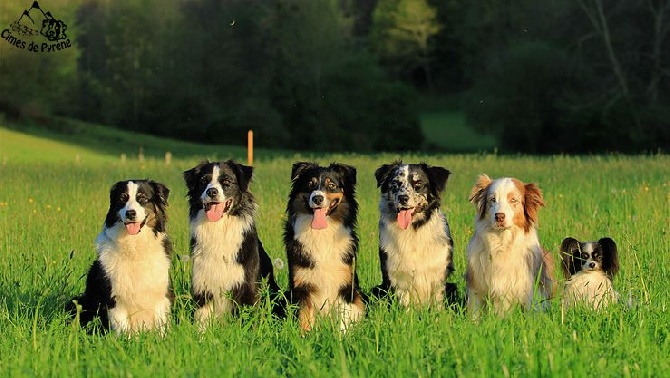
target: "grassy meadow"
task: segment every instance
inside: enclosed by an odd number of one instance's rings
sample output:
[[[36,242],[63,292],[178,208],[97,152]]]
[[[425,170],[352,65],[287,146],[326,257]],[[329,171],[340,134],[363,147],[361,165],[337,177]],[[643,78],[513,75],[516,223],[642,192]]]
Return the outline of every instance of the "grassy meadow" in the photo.
[[[281,235],[292,162],[311,159],[323,164],[336,161],[358,167],[359,232],[360,242],[358,269],[362,287],[367,290],[381,281],[377,252],[377,191],[373,173],[379,165],[398,159],[444,166],[452,172],[442,201],[455,241],[455,273],[451,278],[464,293],[465,247],[473,232],[474,206],[466,201],[477,174],[484,172],[493,177],[514,176],[541,186],[547,206],[540,211],[539,236],[544,247],[556,253],[566,235],[589,241],[610,235],[618,244],[622,268],[614,284],[625,301],[598,313],[583,309],[564,311],[556,300],[547,312],[515,312],[502,319],[490,314],[475,322],[459,311],[411,310],[370,306],[367,317],[343,336],[335,325],[325,321],[318,328],[303,336],[295,320],[279,321],[268,315],[267,304],[200,333],[192,323],[189,292],[188,229],[186,193],[180,174],[204,158],[246,160],[246,152],[242,147],[200,146],[118,133],[98,135],[94,129],[71,138],[0,127],[0,372],[4,377],[25,376],[203,376],[383,377],[388,376],[483,377],[487,376],[648,377],[665,376],[670,369],[670,221],[670,158],[666,155],[632,156],[537,157],[529,156],[461,155],[308,155],[256,150],[252,190],[260,206],[258,225],[261,239],[273,259],[280,286],[287,287],[287,271]],[[67,300],[84,289],[84,274],[95,257],[94,241],[108,208],[108,189],[117,180],[147,177],[164,183],[171,189],[168,230],[176,248],[171,273],[176,294],[171,328],[164,338],[152,332],[131,338],[84,333],[62,310]],[[164,153],[169,150],[174,158],[166,165]],[[143,144],[144,159],[138,158],[139,144]]]

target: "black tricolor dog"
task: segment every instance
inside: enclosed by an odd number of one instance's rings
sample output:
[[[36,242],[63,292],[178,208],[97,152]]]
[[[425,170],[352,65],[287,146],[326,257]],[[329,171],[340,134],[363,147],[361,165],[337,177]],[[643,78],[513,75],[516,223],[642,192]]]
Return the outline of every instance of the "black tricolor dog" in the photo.
[[[223,162],[204,162],[184,172],[183,176],[188,190],[191,241],[190,242],[191,258],[193,263],[192,292],[196,304],[195,318],[203,327],[210,319],[236,313],[240,305],[255,305],[259,299],[261,279],[267,280],[269,290],[274,296],[279,290],[273,272],[272,264],[258,237],[255,219],[258,207],[249,188],[252,178],[252,168],[227,159]]]
[[[417,305],[443,305],[445,300],[455,303],[457,294],[455,284],[445,282],[453,271],[453,242],[448,223],[444,214],[440,209],[441,199],[450,172],[445,168],[423,164],[406,164],[399,161],[392,164],[385,164],[379,167],[375,173],[377,184],[381,191],[379,206],[379,253],[383,283],[372,290],[374,296],[380,297],[390,292],[395,294],[400,304],[404,306]]]
[[[602,238],[597,241],[583,242],[569,236],[563,240],[561,247],[562,268],[566,280],[563,293],[563,304],[571,306],[581,302],[598,309],[602,306],[617,302],[617,295],[613,288],[612,281],[619,269],[619,263],[616,243],[610,237]]]
[[[81,306],[80,321],[83,326],[99,315],[105,329],[110,328],[118,333],[129,334],[144,330],[157,329],[164,332],[169,323],[169,318],[173,296],[169,281],[169,271],[171,259],[172,245],[166,234],[166,212],[169,190],[162,184],[147,180],[129,180],[116,183],[110,190],[110,205],[102,230],[96,239],[97,257],[87,274],[85,294],[75,299]],[[68,305],[71,311],[76,312],[75,305]]]
[[[359,320],[366,312],[355,269],[355,262],[358,246],[358,238],[355,231],[358,206],[355,197],[356,171],[354,167],[342,164],[333,163],[326,167],[306,162],[293,163],[291,175],[292,185],[286,212],[288,216],[285,226],[284,236],[289,268],[289,298],[298,305],[298,316],[301,328],[306,331],[312,329],[318,315],[334,315],[344,332],[352,322]]]

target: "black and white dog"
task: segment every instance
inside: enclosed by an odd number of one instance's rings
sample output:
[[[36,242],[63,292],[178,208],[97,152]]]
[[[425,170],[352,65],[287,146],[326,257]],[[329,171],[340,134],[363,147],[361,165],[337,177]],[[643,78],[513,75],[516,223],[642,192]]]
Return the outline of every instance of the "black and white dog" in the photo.
[[[172,245],[166,234],[166,210],[169,191],[163,184],[147,180],[129,180],[116,183],[110,190],[110,205],[102,230],[96,239],[97,257],[87,274],[85,294],[75,299],[81,306],[80,321],[83,326],[98,315],[105,329],[110,328],[120,334],[132,334],[139,331],[157,329],[164,332],[169,323],[169,318],[173,296],[169,280],[169,270],[171,262]],[[76,311],[74,306],[70,305],[71,311]]]
[[[288,216],[285,226],[284,237],[289,269],[289,298],[298,305],[298,316],[301,327],[305,332],[313,328],[318,315],[335,316],[340,325],[340,329],[345,331],[351,324],[364,316],[365,308],[355,268],[355,262],[358,246],[358,238],[355,230],[358,206],[355,197],[356,171],[354,167],[342,164],[333,163],[326,167],[306,162],[293,163],[291,175],[292,185],[286,212]]]
[[[613,288],[612,281],[619,269],[619,263],[616,243],[610,238],[602,238],[596,242],[582,242],[569,236],[563,240],[561,247],[561,253],[563,272],[566,279],[563,294],[563,303],[567,306],[573,306],[581,303],[592,307],[597,310],[604,306],[617,302],[618,296]]]
[[[446,281],[453,271],[453,242],[446,217],[440,209],[441,199],[450,172],[446,168],[424,164],[406,164],[398,161],[392,164],[385,164],[379,167],[375,173],[377,184],[381,191],[381,197],[379,203],[379,254],[382,276],[382,284],[373,289],[373,295],[379,297],[392,292],[402,306],[420,305],[425,306],[444,305],[445,301],[455,302],[457,297],[456,286]]]
[[[259,298],[261,279],[267,280],[268,288],[273,295],[279,291],[273,272],[272,263],[258,237],[255,219],[258,207],[249,188],[252,178],[253,168],[228,160],[221,162],[204,162],[184,172],[183,176],[188,192],[191,239],[190,243],[191,259],[193,263],[192,280],[192,294],[196,305],[195,318],[202,328],[212,319],[236,313],[240,306],[257,304]]]

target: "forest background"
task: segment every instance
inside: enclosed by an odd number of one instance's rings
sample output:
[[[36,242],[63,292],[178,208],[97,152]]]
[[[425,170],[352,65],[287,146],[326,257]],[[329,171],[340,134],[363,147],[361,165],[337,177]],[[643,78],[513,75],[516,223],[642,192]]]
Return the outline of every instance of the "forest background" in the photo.
[[[73,118],[133,131],[210,144],[239,144],[249,128],[257,132],[259,146],[295,150],[368,152],[417,150],[447,152],[425,135],[420,118],[428,112],[440,112],[435,128],[450,129],[454,115],[473,131],[492,138],[499,151],[537,154],[618,152],[629,153],[667,151],[670,144],[670,0],[516,0],[504,2],[493,0],[183,0],[149,1],[48,0],[39,5],[67,24],[66,36],[72,47],[52,52],[30,52],[9,43],[9,34],[4,32],[0,41],[0,113],[11,119],[36,121],[58,129],[58,117]],[[0,2],[0,29],[7,30],[31,5],[31,0]]]

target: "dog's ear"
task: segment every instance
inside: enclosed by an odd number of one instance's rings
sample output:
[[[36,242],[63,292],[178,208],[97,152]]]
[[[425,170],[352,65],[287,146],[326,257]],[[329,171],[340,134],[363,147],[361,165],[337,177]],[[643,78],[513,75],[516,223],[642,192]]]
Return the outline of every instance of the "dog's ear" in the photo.
[[[488,175],[484,174],[480,174],[477,178],[475,184],[472,189],[469,197],[469,201],[475,204],[477,209],[477,213],[480,218],[484,218],[486,211],[486,195],[488,187],[492,183],[492,179]]]
[[[447,180],[451,172],[443,167],[436,166],[430,167],[425,164],[421,164],[428,174],[430,181],[437,193],[440,193],[444,191],[446,186]]]
[[[563,240],[560,248],[561,254],[562,265],[564,277],[567,279],[577,272],[577,267],[575,263],[575,253],[580,253],[580,243],[576,238],[568,237]]]
[[[525,194],[524,199],[524,211],[526,219],[527,224],[536,224],[538,219],[538,212],[539,208],[545,206],[545,203],[543,199],[542,193],[538,186],[532,183],[524,185]]]
[[[388,176],[392,169],[403,162],[399,161],[392,164],[384,164],[377,168],[375,172],[375,176],[377,183],[377,187],[381,187],[387,180]],[[382,188],[382,191],[386,192],[387,188]]]
[[[169,190],[164,184],[156,182],[152,180],[149,180],[148,183],[150,184],[154,191],[157,197],[161,204],[161,205],[166,206],[168,205],[169,192]]]
[[[292,165],[291,178],[293,182],[300,174],[301,174],[308,169],[317,167],[318,165],[314,163],[306,162],[297,162]]]
[[[246,192],[248,189],[253,176],[253,167],[240,164],[235,162],[231,160],[225,162],[233,171],[236,177],[239,187],[242,192]]]
[[[345,180],[347,184],[346,186],[351,187],[355,186],[356,182],[356,170],[353,166],[332,162],[329,167],[329,168],[339,173]]]
[[[197,181],[197,179],[203,167],[207,164],[209,164],[209,160],[205,160],[194,167],[184,172],[183,173],[183,177],[185,182],[188,187],[194,187]]]
[[[597,242],[601,247],[603,254],[603,258],[602,265],[603,269],[608,275],[612,279],[619,269],[619,265],[617,247],[615,242],[611,238],[607,237],[606,238],[602,238]]]

